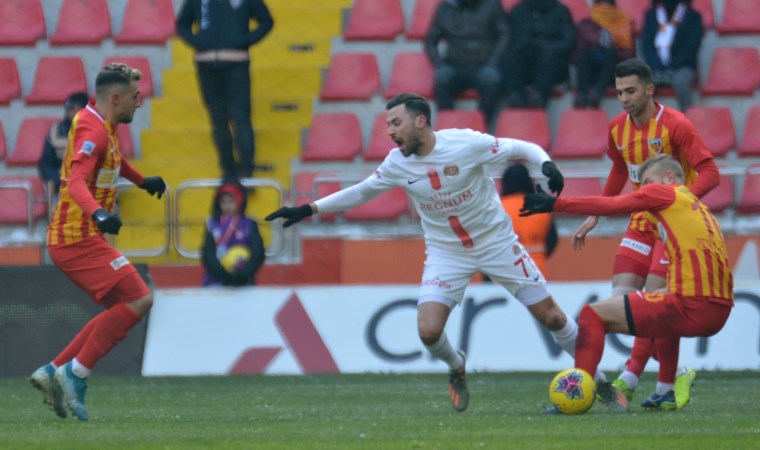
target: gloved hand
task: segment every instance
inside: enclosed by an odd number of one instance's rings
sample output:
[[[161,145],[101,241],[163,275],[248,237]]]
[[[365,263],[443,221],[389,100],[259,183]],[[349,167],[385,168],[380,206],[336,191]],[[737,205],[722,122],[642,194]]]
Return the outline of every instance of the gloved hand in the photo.
[[[310,204],[306,204],[296,207],[283,207],[265,217],[265,221],[271,221],[277,218],[283,218],[287,219],[282,226],[286,228],[294,224],[299,222],[305,218],[311,216],[313,212]]]
[[[548,186],[550,190],[558,196],[559,196],[564,187],[564,177],[554,163],[550,161],[545,161],[542,165],[541,172],[542,170],[542,174],[548,177]]]
[[[537,193],[533,194],[526,194],[524,198],[524,202],[519,215],[522,217],[538,213],[545,213],[552,212],[556,201],[556,198],[544,192],[540,185],[536,185]]]
[[[158,194],[156,198],[160,199],[164,193],[166,189],[166,185],[163,179],[159,176],[154,176],[152,177],[145,177],[143,183],[138,186],[140,188],[147,191],[151,195]]]
[[[119,230],[122,225],[121,219],[116,215],[108,212],[102,208],[95,211],[92,216],[93,220],[100,231],[105,234],[106,233],[114,235],[118,235]]]

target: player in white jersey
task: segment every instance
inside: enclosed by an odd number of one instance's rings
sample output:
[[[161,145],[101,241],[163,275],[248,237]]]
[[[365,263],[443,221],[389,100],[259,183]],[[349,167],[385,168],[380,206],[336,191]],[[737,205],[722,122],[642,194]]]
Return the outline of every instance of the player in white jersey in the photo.
[[[559,344],[572,356],[578,329],[575,320],[562,311],[548,292],[545,279],[514,233],[511,219],[504,211],[487,166],[512,160],[522,160],[548,177],[548,187],[558,195],[563,186],[563,177],[544,150],[535,144],[520,140],[500,138],[467,129],[432,130],[430,106],[424,98],[413,94],[401,94],[387,103],[388,134],[398,147],[393,149],[376,171],[362,182],[309,204],[282,208],[265,217],[267,221],[285,217],[285,228],[315,213],[335,213],[354,207],[394,187],[402,187],[411,199],[421,219],[426,245],[426,258],[418,302],[418,335],[431,354],[450,365],[449,392],[454,408],[461,412],[467,408],[469,396],[465,380],[465,353],[454,349],[447,339],[444,329],[451,309],[461,302],[466,286],[474,273],[481,272],[503,286],[528,308],[532,315],[553,333]]]

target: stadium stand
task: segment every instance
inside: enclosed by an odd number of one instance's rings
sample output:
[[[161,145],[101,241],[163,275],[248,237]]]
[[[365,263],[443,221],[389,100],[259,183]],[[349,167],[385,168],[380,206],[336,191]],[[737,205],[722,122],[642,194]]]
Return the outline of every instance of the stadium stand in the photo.
[[[175,34],[175,14],[172,0],[128,0],[123,15],[121,30],[114,38],[115,43],[121,45],[165,45],[168,38]]]
[[[505,12],[509,12],[520,0],[501,0],[502,6],[505,11]]]
[[[570,109],[563,112],[560,118],[559,126],[551,152],[552,158],[563,159],[573,159],[600,158],[606,152],[608,137],[608,115],[603,109]]]
[[[111,36],[111,20],[106,0],[63,0],[59,14],[58,21],[54,33],[49,39],[49,43],[54,46],[65,45],[99,45],[106,38]]]
[[[387,155],[390,149],[394,146],[393,141],[389,138],[388,133],[387,116],[385,112],[379,112],[375,117],[370,136],[369,143],[364,149],[362,153],[363,160],[368,161],[382,161]]]
[[[334,174],[328,173],[302,172],[295,175],[295,179],[293,183],[292,196],[293,205],[298,205],[305,204],[338,191],[342,188],[339,181],[324,181],[314,180],[320,177],[327,178],[334,177]],[[319,221],[330,222],[335,219],[336,214],[326,213],[317,215]]]
[[[141,56],[108,56],[103,62],[103,66],[111,63],[118,62],[124,63],[136,69],[140,70],[142,76],[139,82],[140,98],[151,97],[154,95],[154,89],[152,72],[150,62],[147,57]]]
[[[422,40],[426,35],[438,5],[443,0],[416,0],[409,26],[405,29],[404,34],[405,38],[411,40]]]
[[[376,58],[374,53],[344,53],[332,55],[326,78],[320,97],[322,101],[364,100],[368,100],[380,90],[380,77]]]
[[[87,92],[88,86],[83,61],[78,57],[43,56],[39,60],[34,78],[32,90],[24,99],[27,105],[41,105],[46,104],[61,105],[72,92]]]
[[[545,110],[541,109],[504,109],[500,113],[496,123],[495,134],[499,137],[505,137],[526,140],[536,143],[549,153],[551,145],[551,132],[549,127],[548,118]]]
[[[756,0],[723,0],[723,15],[721,20],[717,27],[718,34],[760,34],[760,3]]]
[[[487,127],[482,112],[478,110],[443,110],[438,113],[437,118],[433,119],[433,125],[435,130],[439,130],[449,128],[468,128],[478,131],[485,132]]]
[[[601,195],[601,184],[599,179],[594,177],[580,177],[576,178],[566,178],[564,188],[561,195],[574,196],[578,196]]]
[[[0,57],[0,105],[8,105],[11,100],[21,97],[21,88],[18,71],[15,59],[11,57]]]
[[[362,204],[346,211],[342,214],[347,221],[356,222],[389,221],[395,221],[408,212],[408,199],[406,193],[400,188],[393,188]]]
[[[692,106],[687,110],[685,114],[699,132],[704,142],[707,147],[715,157],[722,157],[736,148],[736,135],[731,111],[728,107],[718,106]]]
[[[134,155],[134,145],[130,128],[128,124],[119,124],[116,129],[119,142],[120,146],[120,150],[123,156],[128,159],[132,159]]]
[[[616,5],[630,17],[634,22],[635,35],[639,35],[643,27],[644,15],[651,4],[651,0],[616,0]]]
[[[356,0],[350,10],[348,23],[343,33],[343,38],[348,41],[365,40],[393,41],[404,29],[404,17],[399,0]]]
[[[28,220],[28,201],[27,192],[23,189],[16,189],[0,188],[0,224],[13,224],[18,225],[27,224]],[[46,217],[47,213],[47,206],[42,182],[37,176],[32,177],[6,177],[0,178],[0,186],[10,183],[27,182],[32,186],[33,206],[32,217],[35,221]]]
[[[703,197],[702,201],[710,208],[713,213],[720,214],[733,205],[734,201],[734,181],[732,176],[720,174],[720,184]]]
[[[751,96],[760,85],[760,58],[756,47],[722,47],[715,50],[710,66],[707,81],[700,89],[703,96],[720,95],[746,95]]]
[[[41,155],[45,139],[52,125],[61,119],[58,117],[31,117],[23,120],[16,135],[16,139],[12,153],[6,158],[6,165],[10,167],[19,166],[24,166],[35,167],[37,164]]]
[[[321,113],[314,116],[312,124],[309,130],[307,140],[301,158],[304,162],[327,161],[352,161],[362,150],[362,135],[358,118],[353,113]]]
[[[760,164],[754,164],[747,168],[741,195],[740,200],[737,206],[737,212],[744,214],[756,214],[760,213]]]
[[[715,27],[713,0],[692,0],[692,7],[696,10],[701,14],[703,23],[703,27],[705,30],[712,29]]]
[[[46,31],[45,20],[41,4],[39,0],[4,0],[0,2],[0,45],[5,46],[34,46],[38,40],[43,39],[46,35]]]
[[[427,56],[424,52],[400,52],[395,55],[389,81],[387,86],[383,93],[385,98],[389,99],[401,93],[408,92],[413,92],[428,98],[432,97],[434,88],[434,70]]]
[[[579,21],[585,18],[588,18],[590,13],[589,4],[588,0],[561,0],[561,3],[565,5],[569,9],[574,22],[577,24]]]
[[[7,148],[4,130],[2,123],[1,121],[0,123],[0,160],[5,160],[7,153]]]
[[[741,157],[756,157],[760,156],[760,105],[752,105],[747,113],[744,129],[743,138],[738,148],[738,155]]]

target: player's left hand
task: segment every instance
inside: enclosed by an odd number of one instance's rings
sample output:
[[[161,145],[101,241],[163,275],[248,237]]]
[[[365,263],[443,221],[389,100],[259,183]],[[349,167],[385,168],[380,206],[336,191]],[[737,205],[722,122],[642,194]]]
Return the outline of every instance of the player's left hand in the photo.
[[[164,193],[166,189],[166,185],[163,179],[159,176],[154,176],[152,177],[145,177],[143,183],[138,186],[140,188],[147,191],[151,195],[158,194],[156,198],[160,199]]]
[[[537,193],[533,194],[526,194],[524,198],[524,203],[519,214],[521,217],[528,216],[539,213],[547,213],[553,211],[553,208],[556,201],[556,198],[544,192],[540,185],[536,185]]]
[[[558,196],[559,196],[564,187],[564,177],[554,163],[550,161],[545,161],[542,165],[541,171],[548,179],[548,186],[550,190]]]

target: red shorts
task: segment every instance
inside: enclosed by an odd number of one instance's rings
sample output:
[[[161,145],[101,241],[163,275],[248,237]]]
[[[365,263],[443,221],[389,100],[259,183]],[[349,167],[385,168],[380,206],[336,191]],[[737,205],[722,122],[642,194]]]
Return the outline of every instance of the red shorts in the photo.
[[[626,318],[631,334],[638,337],[705,337],[713,335],[722,329],[731,311],[731,307],[716,300],[712,301],[708,298],[684,297],[670,293],[646,292],[638,291],[626,295],[624,300],[625,304]]]
[[[109,307],[117,303],[127,303],[149,295],[151,291],[132,264],[103,238],[99,237],[92,237],[76,243],[67,245],[48,246],[48,251],[53,262],[71,281],[88,294],[95,303]]]
[[[631,273],[644,278],[650,273],[664,278],[666,277],[668,263],[664,252],[665,248],[663,243],[658,239],[653,228],[644,231],[633,228],[630,222],[616,254],[613,271],[614,276],[621,273]]]

